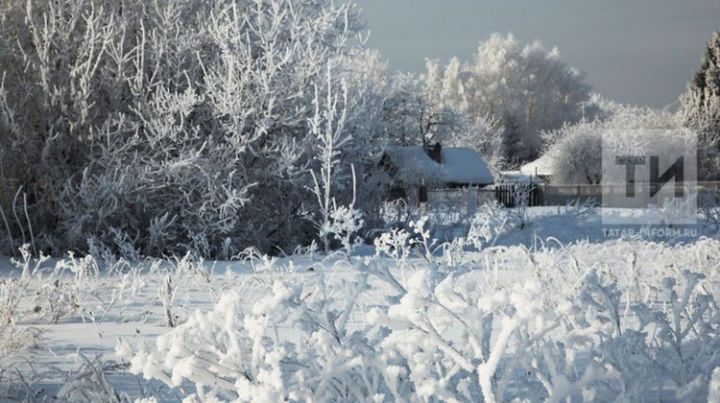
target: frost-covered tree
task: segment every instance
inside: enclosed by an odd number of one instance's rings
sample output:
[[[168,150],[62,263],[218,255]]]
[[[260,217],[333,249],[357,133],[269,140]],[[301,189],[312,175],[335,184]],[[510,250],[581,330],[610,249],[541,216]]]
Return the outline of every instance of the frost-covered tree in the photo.
[[[687,123],[700,131],[714,140],[718,140],[720,136],[720,32],[716,32],[709,41],[699,70],[689,84],[686,92],[681,98]]]
[[[601,102],[605,104],[604,113],[606,117],[588,122],[584,121],[570,125],[565,125],[562,129],[544,134],[548,147],[543,157],[550,159],[553,182],[560,184],[599,184],[602,178],[603,136],[612,136],[605,139],[607,144],[612,144],[621,149],[628,150],[642,148],[646,144],[651,144],[656,140],[657,130],[670,131],[678,134],[683,133],[680,120],[673,114],[648,108],[637,107]]]
[[[520,161],[535,157],[543,147],[540,131],[557,130],[565,124],[579,121],[585,114],[585,103],[589,100],[591,87],[584,82],[582,74],[562,61],[556,48],[548,50],[538,41],[523,46],[511,36],[493,35],[489,40],[480,43],[473,62],[463,64],[456,57],[450,61],[441,75],[437,73],[437,66],[431,65],[426,76],[429,81],[440,80],[442,101],[464,112],[476,120],[481,119],[502,125],[506,116],[512,117],[522,131],[522,147],[514,157]]]
[[[317,168],[318,137],[311,134],[316,86],[321,100],[327,91],[340,92],[341,81],[346,80],[348,95],[346,135],[352,139],[339,152],[334,188],[339,200],[351,198],[350,166],[354,165],[362,182],[371,176],[373,152],[364,148],[382,133],[372,129],[382,97],[360,79],[347,77],[362,71],[348,60],[369,61],[356,36],[362,28],[355,5],[321,0],[298,2],[287,0],[140,1],[76,0],[49,2],[32,1],[6,3],[0,28],[0,65],[4,78],[0,93],[0,145],[2,185],[0,204],[3,212],[5,247],[35,239],[40,247],[54,250],[83,249],[88,241],[120,250],[122,244],[143,254],[175,253],[190,249],[201,254],[226,257],[250,244],[266,249],[299,245],[317,234],[309,217],[315,216],[318,206],[306,203],[311,199],[311,171]]]
[[[387,89],[384,104],[384,130],[388,131],[390,141],[400,145],[426,145],[438,142],[445,144],[456,143],[458,138],[466,135],[469,128],[469,123],[464,115],[457,109],[444,104],[441,100],[436,87],[438,83],[412,74],[397,73],[392,76]]]
[[[689,84],[687,89],[680,99],[682,107],[681,112],[686,124],[691,128],[697,131],[700,137],[700,157],[699,162],[703,167],[702,172],[713,172],[707,179],[717,179],[720,169],[720,78],[720,32],[716,32],[709,41],[699,70]]]
[[[560,140],[550,148],[544,158],[550,158],[553,183],[562,184],[599,184],[602,177],[602,141],[603,129],[599,122],[583,122],[573,125],[569,125],[560,130]]]

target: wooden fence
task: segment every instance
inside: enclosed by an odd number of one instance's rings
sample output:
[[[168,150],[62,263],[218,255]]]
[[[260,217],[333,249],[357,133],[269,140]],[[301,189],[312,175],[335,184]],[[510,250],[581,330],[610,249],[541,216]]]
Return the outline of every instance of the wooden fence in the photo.
[[[496,185],[494,190],[495,194],[495,199],[501,204],[507,207],[514,207],[520,204],[525,204],[528,206],[541,206],[545,205],[545,200],[543,186],[535,184],[531,185],[502,184],[500,185]]]
[[[560,185],[538,184],[529,185],[501,184],[494,187],[495,200],[507,207],[513,207],[525,200],[528,206],[551,206],[564,205],[578,200],[592,202],[598,205],[602,204],[603,195],[621,194],[626,191],[625,185]],[[720,195],[720,182],[697,182],[691,190],[685,187],[683,189]]]

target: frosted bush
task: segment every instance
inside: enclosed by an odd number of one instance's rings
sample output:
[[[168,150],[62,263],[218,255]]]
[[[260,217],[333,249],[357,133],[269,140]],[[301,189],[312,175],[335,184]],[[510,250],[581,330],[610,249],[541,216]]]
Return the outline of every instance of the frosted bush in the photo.
[[[0,324],[0,400],[32,401],[35,395],[30,386],[37,376],[31,362],[33,352],[41,343],[42,334],[39,330],[31,328],[21,328],[14,325]]]
[[[197,397],[203,401],[215,398],[245,401],[310,400],[346,399],[363,400],[368,397],[367,383],[378,377],[373,361],[367,361],[363,356],[368,349],[363,347],[363,336],[347,329],[348,319],[354,305],[354,299],[366,288],[365,275],[333,292],[318,276],[318,281],[303,285],[283,280],[276,281],[270,292],[249,306],[238,293],[232,292],[225,294],[212,312],[195,312],[188,320],[157,340],[155,347],[145,346],[135,353],[126,341],[117,346],[117,354],[129,361],[131,372],[160,380],[171,386],[180,386],[185,379],[197,385]]]
[[[403,229],[398,229],[396,228],[382,234],[374,240],[377,255],[385,255],[395,260],[403,261],[407,259],[410,255],[411,250],[410,245],[411,234]]]
[[[14,323],[17,319],[18,310],[27,288],[27,283],[15,278],[8,278],[0,280],[0,323],[3,325]]]
[[[39,345],[41,337],[41,332],[36,329],[30,328],[21,328],[11,324],[0,326],[0,356],[5,359],[16,358]],[[2,368],[6,368],[4,365]]]
[[[531,284],[516,289],[510,292],[483,290],[472,283],[461,283],[451,275],[435,284],[429,272],[422,270],[413,274],[408,283],[408,293],[395,305],[389,307],[386,314],[375,310],[373,322],[389,328],[391,332],[380,344],[390,361],[386,365],[404,365],[418,397],[422,399],[429,399],[435,396],[448,400],[459,398],[472,401],[483,395],[486,401],[493,401],[503,394],[492,385],[499,379],[501,385],[506,376],[513,376],[511,372],[504,375],[499,363],[517,330],[531,328],[543,333],[544,326],[542,305],[537,303],[539,286]],[[499,331],[496,338],[492,339],[495,322]]]
[[[131,401],[129,397],[123,393],[118,392],[108,380],[106,374],[112,371],[116,371],[120,369],[119,365],[105,363],[99,358],[90,359],[82,355],[77,355],[80,363],[77,369],[70,371],[67,375],[67,380],[58,392],[57,396],[61,401],[84,402],[130,403]]]
[[[502,235],[514,229],[519,228],[528,224],[529,219],[527,215],[527,202],[524,206],[520,205],[517,209],[504,207],[494,200],[490,202],[483,204],[473,216],[468,233],[468,239],[478,250],[488,246],[493,246],[497,239]],[[521,191],[521,197],[527,197],[527,195],[523,196]]]
[[[4,68],[0,85],[0,151],[6,158],[4,172],[13,193],[0,193],[0,209],[3,213],[2,247],[25,241],[57,255],[67,250],[87,250],[87,243],[130,258],[186,253],[189,248],[204,256],[233,256],[250,244],[265,250],[293,248],[318,234],[307,217],[316,217],[321,207],[305,203],[311,196],[311,172],[319,172],[323,162],[315,158],[324,133],[332,132],[349,141],[337,141],[331,159],[339,162],[330,179],[338,205],[348,205],[351,198],[349,169],[353,165],[362,184],[377,170],[377,157],[384,143],[383,114],[386,84],[382,65],[364,50],[357,5],[324,0],[297,2],[286,0],[139,1],[125,4],[109,1],[66,0],[58,3],[33,0],[5,4],[0,34],[8,51],[0,53],[0,63]],[[369,185],[358,190],[356,206],[369,210],[375,208],[377,189]],[[337,99],[333,94],[344,94],[333,115],[324,109],[326,99]]]
[[[154,261],[149,271],[158,277],[157,292],[158,298],[163,307],[163,311],[166,325],[170,327],[174,327],[180,319],[177,310],[177,297],[184,292],[189,282],[195,277],[201,277],[206,283],[210,284],[212,273],[204,268],[204,259],[195,259],[189,251],[183,258],[176,258],[168,264],[163,261]]]
[[[81,312],[80,297],[80,291],[76,288],[74,283],[63,281],[59,278],[52,278],[43,283],[37,293],[34,304],[33,312],[37,314],[42,319],[50,323],[58,323],[62,318],[69,317]]]
[[[144,281],[140,276],[141,264],[130,268],[128,262],[121,259],[113,262],[107,260],[100,264],[91,254],[80,258],[71,253],[50,265],[48,257],[41,254],[39,258],[33,258],[30,253],[30,247],[26,245],[21,248],[21,258],[10,260],[22,273],[18,276],[0,280],[0,322],[11,323],[19,320],[38,319],[51,323],[58,323],[60,320],[75,317],[94,320],[98,311],[104,316],[111,307],[119,303],[127,305],[132,302],[131,296],[144,286]],[[112,278],[117,277],[117,283],[111,282],[113,286],[108,299],[101,298],[97,290],[104,285],[101,279],[101,270],[105,270],[104,274]]]
[[[34,316],[50,323],[57,323],[62,319],[77,316],[93,315],[87,310],[83,300],[87,297],[93,295],[99,279],[100,269],[97,262],[92,256],[88,255],[82,258],[76,258],[72,252],[66,258],[58,260],[53,267],[49,267],[34,271],[33,283],[36,288],[32,308],[32,312]]]
[[[460,271],[436,255],[430,264],[424,260],[423,221],[410,231],[396,230],[377,238],[378,255],[356,260],[353,280],[335,279],[329,271],[268,277],[268,289],[251,296],[239,291],[226,292],[212,311],[192,313],[188,320],[150,343],[134,347],[124,340],[116,350],[130,365],[130,371],[178,387],[191,382],[198,392],[189,401],[337,400],[350,401],[424,401],[438,399],[447,401],[568,400],[704,400],[713,393],[712,374],[720,362],[715,353],[720,346],[720,312],[716,306],[717,285],[703,276],[676,267],[695,266],[704,271],[717,253],[717,240],[699,240],[697,244],[672,247],[635,241],[610,242],[597,246],[582,243],[558,249],[487,248],[475,253],[455,251],[453,260],[466,268]],[[490,269],[500,261],[523,267],[523,279],[500,287]],[[655,264],[650,255],[677,263],[671,267]],[[629,257],[624,262],[613,258],[624,254]]]
[[[674,398],[695,400],[704,398],[712,369],[717,365],[715,355],[697,345],[714,345],[718,340],[716,313],[709,312],[707,302],[715,298],[696,288],[703,276],[685,272],[681,296],[676,293],[675,280],[668,278],[662,282],[668,293],[666,297],[671,309],[635,302],[625,299],[616,282],[603,278],[595,272],[590,272],[585,278],[577,296],[558,304],[558,328],[552,331],[531,366],[551,399],[559,392],[563,396],[580,395],[590,398],[630,400],[661,399],[670,383],[675,393]]]
[[[341,243],[346,253],[351,254],[356,246],[362,241],[356,234],[363,228],[364,222],[362,212],[352,207],[341,206],[337,207],[334,206],[329,216],[329,220],[321,227],[320,234],[321,238],[329,237],[333,238]]]

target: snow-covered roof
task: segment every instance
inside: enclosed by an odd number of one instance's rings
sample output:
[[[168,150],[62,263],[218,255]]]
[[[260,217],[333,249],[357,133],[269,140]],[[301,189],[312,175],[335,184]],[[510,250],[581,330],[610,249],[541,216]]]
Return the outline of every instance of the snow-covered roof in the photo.
[[[445,173],[445,183],[484,185],[493,183],[493,176],[489,168],[475,150],[468,148],[459,148],[443,148],[441,152],[442,158],[442,163]]]
[[[431,185],[439,184],[443,182],[443,171],[441,166],[429,157],[422,147],[416,146],[396,146],[387,148],[385,153],[390,159],[395,170],[393,174],[394,179],[405,184],[414,185],[426,184]]]
[[[527,175],[538,176],[552,176],[552,157],[548,152],[542,156],[534,161],[528,163],[520,167],[520,172]]]
[[[423,184],[432,186],[447,185],[485,185],[493,182],[493,176],[486,164],[475,151],[469,148],[443,148],[441,152],[443,164],[439,164],[429,157],[423,148],[418,146],[407,146],[403,147],[389,147],[385,153],[391,160],[396,171],[393,174],[394,178],[403,183],[416,185]]]

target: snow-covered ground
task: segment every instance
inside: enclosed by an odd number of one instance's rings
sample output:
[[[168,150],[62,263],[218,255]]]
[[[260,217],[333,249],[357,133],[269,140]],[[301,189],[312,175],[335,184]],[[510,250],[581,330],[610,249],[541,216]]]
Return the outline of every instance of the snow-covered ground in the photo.
[[[0,342],[0,400],[32,391],[42,397],[72,401],[126,401],[154,397],[161,401],[179,401],[189,396],[195,400],[324,401],[530,400],[688,400],[706,399],[720,383],[711,381],[713,371],[720,363],[720,309],[716,303],[720,294],[720,242],[712,225],[698,225],[687,236],[677,237],[608,234],[597,208],[534,208],[499,220],[495,211],[492,220],[475,220],[463,238],[435,246],[422,228],[394,231],[381,236],[373,246],[361,246],[355,252],[270,258],[251,253],[236,262],[206,262],[183,258],[132,263],[90,257],[43,261],[3,260],[0,288],[0,321],[15,323],[4,327],[4,342]]]

